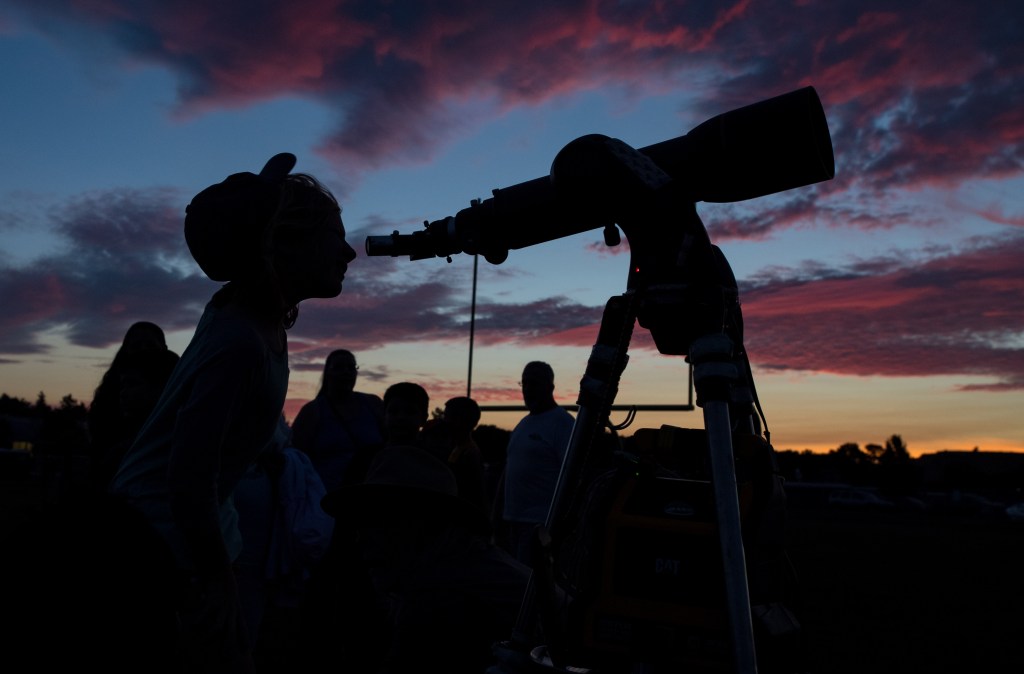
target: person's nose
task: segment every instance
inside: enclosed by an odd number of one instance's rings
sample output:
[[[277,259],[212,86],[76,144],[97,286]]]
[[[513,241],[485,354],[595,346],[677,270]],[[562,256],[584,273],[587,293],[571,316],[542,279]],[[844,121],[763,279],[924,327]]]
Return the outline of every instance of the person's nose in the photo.
[[[346,263],[346,264],[352,262],[357,256],[355,249],[350,245],[346,239],[344,243],[343,257]]]

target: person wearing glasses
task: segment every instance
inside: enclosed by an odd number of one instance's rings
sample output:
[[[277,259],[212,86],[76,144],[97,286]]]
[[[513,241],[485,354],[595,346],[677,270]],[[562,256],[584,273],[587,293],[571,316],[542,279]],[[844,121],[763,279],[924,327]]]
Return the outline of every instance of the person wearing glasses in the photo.
[[[350,350],[338,349],[329,354],[325,362],[320,389],[315,398],[301,408],[292,425],[293,445],[309,456],[328,493],[345,483],[361,479],[350,468],[368,464],[370,456],[384,446],[384,404],[382,398],[376,395],[354,390],[359,370],[354,354]]]

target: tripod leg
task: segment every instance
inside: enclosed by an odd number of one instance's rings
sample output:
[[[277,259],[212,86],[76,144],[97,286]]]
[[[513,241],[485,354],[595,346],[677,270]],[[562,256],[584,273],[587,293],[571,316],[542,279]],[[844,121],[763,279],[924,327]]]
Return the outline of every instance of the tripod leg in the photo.
[[[581,380],[578,401],[579,407],[545,523],[545,532],[553,539],[561,535],[562,521],[578,496],[580,476],[589,460],[591,450],[606,421],[618,390],[619,379],[628,361],[627,351],[636,317],[635,293],[628,293],[611,297],[607,302],[597,340],[592,350],[584,376]],[[512,642],[521,645],[535,645],[538,616],[538,576],[535,572],[530,578],[513,633]],[[559,655],[559,644],[549,644],[554,658]]]
[[[737,491],[733,456],[728,403],[716,401],[706,403],[704,410],[705,424],[708,432],[712,480],[724,573],[726,597],[736,670],[740,674],[756,672],[752,622]]]
[[[756,674],[757,669],[751,612],[734,461],[729,404],[729,390],[738,373],[735,364],[727,361],[731,351],[731,341],[725,335],[713,335],[695,341],[690,355],[695,368],[694,379],[702,405],[708,440],[712,482],[724,575],[726,599],[735,669],[738,674]]]

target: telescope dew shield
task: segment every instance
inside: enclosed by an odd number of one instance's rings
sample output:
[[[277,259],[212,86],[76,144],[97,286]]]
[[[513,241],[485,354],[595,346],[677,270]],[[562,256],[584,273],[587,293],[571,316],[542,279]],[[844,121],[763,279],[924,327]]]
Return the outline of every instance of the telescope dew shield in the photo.
[[[743,201],[827,180],[834,178],[834,154],[823,108],[815,89],[811,86],[721,114],[702,123],[683,136],[639,149],[673,177],[691,200],[720,203]]]

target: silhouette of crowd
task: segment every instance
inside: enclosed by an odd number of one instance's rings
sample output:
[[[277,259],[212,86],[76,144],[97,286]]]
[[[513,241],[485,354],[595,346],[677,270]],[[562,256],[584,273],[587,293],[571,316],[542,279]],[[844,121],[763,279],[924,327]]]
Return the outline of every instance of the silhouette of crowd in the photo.
[[[531,575],[529,563],[502,534],[506,495],[518,495],[519,483],[505,477],[505,455],[521,462],[519,442],[476,442],[481,406],[468,396],[451,397],[431,420],[429,393],[420,383],[400,380],[380,395],[355,390],[359,369],[354,352],[337,348],[326,355],[319,390],[288,425],[283,413],[289,375],[287,334],[304,299],[337,297],[355,252],[347,242],[336,198],[312,176],[293,172],[294,155],[273,156],[260,173],[237,173],[197,194],[186,209],[185,242],[203,273],[223,286],[209,299],[189,344],[180,355],[169,348],[162,327],[145,319],[130,324],[112,361],[97,385],[83,428],[89,464],[80,488],[34,513],[33,519],[6,535],[1,573],[19,581],[3,601],[1,627],[11,655],[36,672],[81,665],[109,672],[281,672],[331,668],[374,673],[429,671],[481,673],[493,663],[493,645],[511,634]],[[560,430],[548,440],[552,454],[542,470],[549,486],[566,437]],[[530,415],[550,412],[551,388],[545,387]]]
[[[96,389],[84,425],[90,463],[81,488],[70,489],[3,540],[0,577],[13,580],[0,605],[5,656],[28,671],[55,671],[71,667],[110,672],[266,674],[327,669],[375,674],[435,671],[451,674],[508,674],[498,654],[513,640],[518,647],[546,646],[547,631],[585,625],[603,557],[602,539],[607,493],[590,492],[570,504],[576,513],[597,513],[552,544],[553,512],[576,420],[555,398],[555,370],[548,362],[527,361],[518,381],[527,414],[498,442],[481,431],[481,405],[469,396],[449,397],[431,419],[429,391],[418,381],[394,381],[379,395],[357,389],[360,369],[355,352],[340,347],[325,353],[319,390],[288,425],[284,412],[290,376],[288,335],[305,300],[336,298],[357,255],[348,243],[338,200],[315,176],[292,172],[297,158],[284,152],[271,158],[259,173],[238,172],[196,194],[185,209],[184,241],[203,274],[222,285],[208,301],[182,354],[169,350],[163,329],[149,320],[133,321]],[[639,465],[620,465],[600,488],[651,472]],[[552,561],[558,545],[575,548],[560,569]],[[612,466],[610,450],[601,447],[600,471]],[[568,586],[587,601],[570,607]]]

